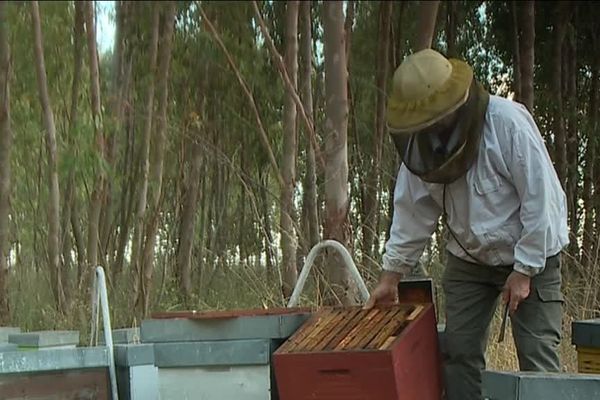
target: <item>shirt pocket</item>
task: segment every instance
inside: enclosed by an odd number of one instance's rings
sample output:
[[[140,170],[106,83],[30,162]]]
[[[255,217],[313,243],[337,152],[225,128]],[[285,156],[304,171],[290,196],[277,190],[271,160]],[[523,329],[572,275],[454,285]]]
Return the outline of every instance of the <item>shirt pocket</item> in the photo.
[[[501,181],[497,175],[492,174],[484,177],[479,177],[475,178],[474,183],[476,193],[482,196],[485,195],[496,192],[498,191],[501,185]]]

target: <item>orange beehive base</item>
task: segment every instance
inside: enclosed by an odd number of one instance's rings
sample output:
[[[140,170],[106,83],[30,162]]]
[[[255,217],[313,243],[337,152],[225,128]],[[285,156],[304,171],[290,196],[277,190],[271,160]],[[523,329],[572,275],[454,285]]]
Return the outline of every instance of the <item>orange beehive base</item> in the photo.
[[[370,310],[358,308],[332,308],[322,310],[309,320],[274,353],[273,360],[280,400],[440,400],[442,394],[441,363],[433,304],[402,304]]]

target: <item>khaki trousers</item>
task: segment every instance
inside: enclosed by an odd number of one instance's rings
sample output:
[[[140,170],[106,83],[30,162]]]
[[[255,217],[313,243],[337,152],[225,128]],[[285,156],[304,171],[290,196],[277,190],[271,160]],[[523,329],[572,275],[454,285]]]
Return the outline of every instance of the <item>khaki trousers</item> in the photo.
[[[495,267],[483,266],[467,262],[448,254],[448,259],[442,283],[446,299],[446,320],[444,362],[444,374],[447,400],[482,400],[481,378],[482,372],[486,367],[485,354],[489,332],[489,326],[500,298],[502,288],[508,276],[512,271],[512,267]],[[531,279],[531,291],[529,297],[520,304],[516,312],[511,318],[511,323],[520,369],[524,371],[535,371],[556,372],[560,370],[558,348],[561,337],[563,298],[561,292],[560,255],[548,258],[544,271]]]

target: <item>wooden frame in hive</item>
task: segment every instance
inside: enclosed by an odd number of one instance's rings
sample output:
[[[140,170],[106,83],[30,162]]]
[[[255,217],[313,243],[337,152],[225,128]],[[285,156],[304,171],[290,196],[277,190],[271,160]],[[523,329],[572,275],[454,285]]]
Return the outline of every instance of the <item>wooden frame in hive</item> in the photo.
[[[360,307],[340,308],[325,308],[311,318],[274,353],[273,359],[280,400],[440,400],[442,394],[441,359],[438,346],[437,331],[433,303],[416,303],[394,305],[365,310]]]

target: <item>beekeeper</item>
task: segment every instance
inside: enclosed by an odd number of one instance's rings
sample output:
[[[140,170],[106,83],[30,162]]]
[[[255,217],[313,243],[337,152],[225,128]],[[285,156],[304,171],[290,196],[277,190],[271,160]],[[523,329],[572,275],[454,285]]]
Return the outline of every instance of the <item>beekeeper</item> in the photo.
[[[560,262],[560,252],[568,243],[566,198],[538,128],[528,110],[521,104],[488,93],[474,77],[472,68],[464,61],[447,58],[428,48],[408,56],[395,72],[387,110],[388,129],[402,161],[395,186],[393,219],[382,262],[383,269],[378,285],[372,292],[366,307],[396,300],[398,283],[416,266],[442,215],[446,216],[446,230],[449,235],[447,258],[442,283],[445,298],[446,350],[443,361],[447,400],[481,400],[481,371],[486,368],[485,353],[491,321],[499,299],[510,304],[510,318],[520,369],[530,371],[560,371],[558,348],[561,338],[562,304]]]

